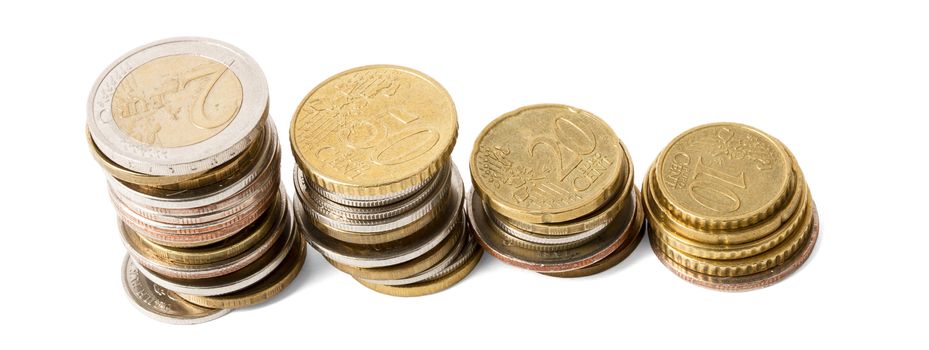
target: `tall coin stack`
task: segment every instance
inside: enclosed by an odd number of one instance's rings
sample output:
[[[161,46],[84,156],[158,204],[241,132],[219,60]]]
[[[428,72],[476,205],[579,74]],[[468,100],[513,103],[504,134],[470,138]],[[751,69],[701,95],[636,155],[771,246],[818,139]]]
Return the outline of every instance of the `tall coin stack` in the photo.
[[[644,215],[637,199],[632,162],[625,147],[607,124],[589,112],[563,105],[544,104],[524,107],[503,115],[490,123],[476,139],[470,162],[470,168],[474,189],[466,203],[468,215],[477,237],[485,249],[500,260],[511,265],[557,277],[582,277],[602,272],[624,260],[635,248],[642,238]]]
[[[752,127],[731,123],[719,123],[700,126],[685,132],[676,138],[660,153],[645,179],[642,194],[650,224],[649,235],[653,251],[669,269],[685,280],[709,288],[728,291],[740,291],[765,287],[782,280],[804,263],[811,253],[819,232],[818,216],[807,185],[795,158],[780,141]]]
[[[419,296],[444,290],[467,276],[479,261],[483,252],[467,231],[462,206],[464,194],[462,180],[450,156],[457,137],[457,114],[450,96],[437,82],[424,74],[408,68],[393,66],[365,66],[340,73],[323,82],[308,94],[294,115],[290,132],[292,149],[299,166],[294,169],[295,195],[294,208],[298,226],[307,241],[338,269],[349,274],[366,287],[385,294],[399,296]]]
[[[295,232],[287,197],[280,183],[280,148],[273,122],[268,116],[267,84],[261,70],[249,56],[226,43],[200,38],[178,38],[155,42],[132,51],[112,64],[97,82],[90,96],[87,125],[91,153],[108,174],[109,195],[120,218],[119,229],[128,254],[123,267],[124,287],[131,298],[144,313],[165,322],[191,324],[216,319],[233,309],[259,303],[277,294],[289,284],[301,270],[307,251]]]

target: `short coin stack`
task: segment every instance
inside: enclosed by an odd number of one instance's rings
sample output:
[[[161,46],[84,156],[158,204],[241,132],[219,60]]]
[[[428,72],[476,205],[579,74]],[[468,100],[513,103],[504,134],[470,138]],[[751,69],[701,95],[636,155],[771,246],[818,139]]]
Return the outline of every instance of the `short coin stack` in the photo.
[[[462,207],[464,194],[462,180],[456,167],[449,157],[457,137],[457,114],[451,98],[437,82],[415,70],[394,66],[366,66],[340,73],[322,83],[308,94],[295,113],[290,132],[292,149],[299,166],[295,167],[294,178],[296,193],[294,207],[298,225],[306,240],[337,268],[349,274],[366,287],[385,294],[400,296],[415,296],[434,293],[450,287],[468,275],[481,258],[482,250],[468,233]]]
[[[645,179],[642,194],[650,224],[649,235],[653,251],[667,267],[685,280],[709,288],[728,291],[750,290],[767,286],[782,280],[804,263],[810,254],[818,235],[818,216],[808,188],[795,158],[780,141],[752,127],[731,123],[720,123],[700,126],[685,132],[673,140],[659,155]]]
[[[470,168],[474,189],[466,203],[468,215],[477,237],[486,250],[505,263],[556,277],[582,277],[602,272],[624,260],[641,241],[644,215],[638,202],[631,160],[625,147],[609,127],[599,118],[588,112],[568,106],[547,104],[524,107],[499,117],[486,127],[475,142],[470,163]]]
[[[91,152],[108,174],[109,194],[118,214],[120,235],[129,253],[123,268],[124,287],[134,302],[147,314],[165,322],[190,324],[207,321],[226,314],[229,310],[259,303],[277,294],[295,278],[304,263],[306,249],[295,232],[287,196],[280,183],[280,148],[273,122],[268,116],[267,85],[262,71],[250,57],[226,43],[200,38],[177,38],[152,43],[130,52],[108,68],[92,90],[87,123]]]

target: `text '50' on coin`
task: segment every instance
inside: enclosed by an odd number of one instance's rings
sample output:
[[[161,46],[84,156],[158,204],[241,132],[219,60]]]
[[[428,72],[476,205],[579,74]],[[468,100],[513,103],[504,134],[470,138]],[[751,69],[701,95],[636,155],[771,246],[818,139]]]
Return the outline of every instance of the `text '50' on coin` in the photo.
[[[291,125],[291,141],[294,153],[309,179],[327,190],[347,195],[376,197],[398,193],[422,183],[439,171],[453,147],[457,136],[457,116],[454,104],[445,89],[434,80],[422,73],[408,68],[393,66],[367,66],[353,69],[337,74],[319,85],[307,95],[296,112]]]

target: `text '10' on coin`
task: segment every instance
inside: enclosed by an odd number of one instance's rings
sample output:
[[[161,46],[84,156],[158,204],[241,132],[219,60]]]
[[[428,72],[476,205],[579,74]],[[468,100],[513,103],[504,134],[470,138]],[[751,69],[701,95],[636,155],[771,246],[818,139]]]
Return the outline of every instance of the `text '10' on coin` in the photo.
[[[819,232],[818,215],[804,177],[795,158],[780,141],[753,127],[734,123],[718,123],[700,126],[686,131],[672,141],[659,155],[643,183],[642,198],[648,215],[650,240],[653,249],[661,261],[676,274],[688,281],[709,288],[728,291],[741,291],[765,287],[783,279],[801,266],[811,253]]]

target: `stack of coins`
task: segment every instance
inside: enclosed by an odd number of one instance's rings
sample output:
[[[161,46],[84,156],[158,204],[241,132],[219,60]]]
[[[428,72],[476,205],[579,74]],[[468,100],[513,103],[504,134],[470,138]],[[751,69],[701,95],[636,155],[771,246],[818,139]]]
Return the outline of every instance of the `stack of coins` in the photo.
[[[408,68],[393,66],[366,66],[340,73],[320,84],[306,96],[294,115],[290,132],[292,149],[299,166],[293,171],[296,192],[294,208],[298,226],[307,241],[338,269],[349,274],[366,287],[385,294],[399,296],[419,296],[444,290],[467,276],[481,258],[482,251],[468,233],[462,210],[464,193],[462,180],[456,167],[449,157],[457,137],[457,114],[450,96],[437,82],[424,74]]]
[[[588,112],[568,106],[547,104],[523,107],[499,117],[486,127],[475,142],[470,162],[470,169],[474,188],[466,204],[471,223],[480,242],[487,251],[505,263],[556,277],[582,277],[602,272],[624,260],[635,248],[642,238],[644,215],[638,203],[631,160],[625,147],[610,128],[599,118]]]
[[[650,224],[649,236],[654,252],[669,269],[687,281],[710,288],[728,291],[750,290],[767,286],[780,281],[798,268],[809,257],[818,235],[818,215],[802,173],[793,155],[780,141],[752,127],[731,123],[720,123],[700,126],[685,132],[676,138],[661,152],[645,178],[642,194]]]
[[[280,183],[280,148],[273,122],[268,116],[267,85],[262,71],[250,57],[226,43],[201,38],[177,38],[152,43],[130,52],[107,69],[92,90],[87,123],[88,139],[93,156],[107,173],[109,193],[118,215],[121,236],[128,253],[123,269],[124,288],[139,308],[154,318],[171,323],[197,323],[214,319],[234,309],[265,301],[285,288],[301,270],[307,251],[295,232],[288,198]]]

